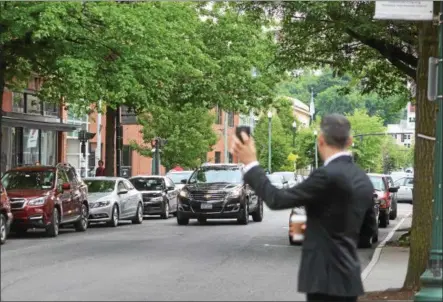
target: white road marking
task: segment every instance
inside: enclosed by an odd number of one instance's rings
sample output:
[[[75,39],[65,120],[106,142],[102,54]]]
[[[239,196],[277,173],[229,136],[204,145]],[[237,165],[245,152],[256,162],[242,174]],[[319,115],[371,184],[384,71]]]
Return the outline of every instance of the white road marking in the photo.
[[[393,236],[398,229],[399,229],[406,219],[413,215],[410,212],[409,214],[401,219],[396,225],[388,234],[383,241],[379,244],[375,250],[370,262],[366,267],[361,274],[362,281],[364,281],[369,275],[377,263],[378,263],[382,249],[384,248],[386,244]]]
[[[293,248],[289,245],[280,245],[268,244],[264,244],[265,247],[283,247],[287,248],[289,247]]]

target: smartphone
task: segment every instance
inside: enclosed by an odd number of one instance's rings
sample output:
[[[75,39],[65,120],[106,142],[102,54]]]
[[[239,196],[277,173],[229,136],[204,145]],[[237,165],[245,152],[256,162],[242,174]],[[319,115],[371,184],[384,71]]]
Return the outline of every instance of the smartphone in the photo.
[[[236,135],[242,143],[244,143],[241,134],[242,132],[246,133],[249,137],[251,134],[251,128],[248,126],[237,126],[236,129]]]

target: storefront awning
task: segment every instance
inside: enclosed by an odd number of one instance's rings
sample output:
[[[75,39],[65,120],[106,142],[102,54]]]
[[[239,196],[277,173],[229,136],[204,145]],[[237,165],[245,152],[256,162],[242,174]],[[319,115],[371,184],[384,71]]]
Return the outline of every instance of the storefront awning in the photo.
[[[57,122],[51,122],[34,120],[18,118],[14,117],[6,116],[2,116],[2,126],[13,127],[20,127],[45,130],[53,131],[68,132],[73,131],[81,127],[80,126],[69,124]]]

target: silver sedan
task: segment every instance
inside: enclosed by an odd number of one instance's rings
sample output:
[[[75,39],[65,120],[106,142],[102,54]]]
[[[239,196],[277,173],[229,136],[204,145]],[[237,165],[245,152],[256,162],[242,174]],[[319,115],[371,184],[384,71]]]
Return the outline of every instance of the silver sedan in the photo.
[[[88,187],[88,200],[90,209],[89,212],[89,222],[105,222],[110,226],[114,227],[118,226],[119,220],[132,220],[133,223],[140,224],[143,222],[143,205],[142,196],[133,186],[129,181],[123,178],[115,177],[95,177],[83,179]]]

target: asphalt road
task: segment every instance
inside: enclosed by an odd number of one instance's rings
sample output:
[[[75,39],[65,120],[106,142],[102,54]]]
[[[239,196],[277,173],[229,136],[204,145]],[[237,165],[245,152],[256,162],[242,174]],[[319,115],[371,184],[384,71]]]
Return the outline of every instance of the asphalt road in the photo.
[[[71,301],[107,301],[177,300],[198,301],[208,300],[219,301],[289,301],[304,300],[304,295],[297,293],[297,276],[301,247],[289,246],[287,235],[288,211],[265,211],[264,221],[260,223],[250,222],[248,226],[237,225],[235,221],[209,221],[207,225],[199,225],[196,221],[187,226],[177,226],[175,218],[164,220],[156,218],[147,218],[142,225],[124,224],[114,229],[100,226],[92,227],[85,233],[77,233],[72,230],[62,231],[58,238],[46,238],[41,233],[32,231],[23,238],[11,237],[1,249],[1,300],[44,301],[56,300]],[[369,263],[373,250],[359,250],[363,269]],[[412,209],[410,205],[400,204],[398,221]],[[392,221],[388,229],[380,229],[380,242],[397,222]]]

